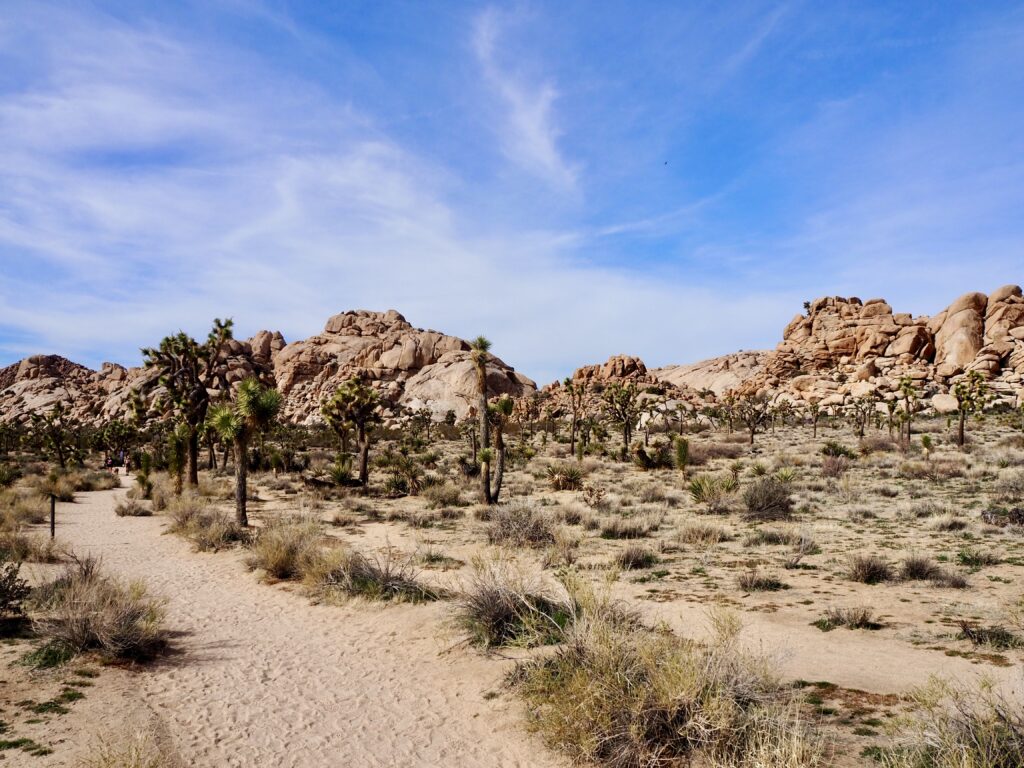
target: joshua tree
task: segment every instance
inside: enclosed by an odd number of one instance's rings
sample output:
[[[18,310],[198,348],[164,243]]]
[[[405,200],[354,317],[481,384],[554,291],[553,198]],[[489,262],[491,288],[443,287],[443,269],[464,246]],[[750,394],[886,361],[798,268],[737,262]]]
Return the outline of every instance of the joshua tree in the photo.
[[[40,446],[44,453],[57,461],[60,468],[65,469],[69,463],[81,461],[78,438],[81,425],[70,414],[59,401],[48,413],[42,414],[34,413],[31,417],[31,436]]]
[[[506,456],[506,450],[504,440],[504,430],[509,418],[512,414],[514,407],[514,401],[507,395],[501,395],[490,407],[490,422],[493,427],[496,459],[494,480],[491,492],[490,503],[497,503],[502,487]]]
[[[611,420],[621,428],[623,441],[622,455],[623,459],[628,455],[634,429],[639,413],[638,389],[635,383],[631,382],[624,384],[620,382],[614,382],[605,389],[603,394],[606,411]]]
[[[271,427],[282,407],[282,394],[275,389],[265,388],[255,379],[250,378],[240,384],[234,396],[234,402],[218,405],[211,411],[210,422],[225,441],[231,441],[234,447],[236,482],[235,492],[236,520],[240,526],[248,526],[246,503],[247,497],[248,449],[251,438],[263,433]]]
[[[812,426],[812,437],[816,439],[817,435],[817,428],[821,413],[821,406],[817,403],[812,403],[807,407]]]
[[[485,504],[492,503],[490,484],[490,462],[492,455],[490,448],[489,434],[487,366],[491,342],[483,336],[478,336],[471,344],[471,357],[477,371],[478,391],[478,402],[477,413],[479,421],[480,447],[479,458],[481,466],[480,476],[481,482],[481,502]]]
[[[571,378],[565,377],[563,384],[564,389],[569,398],[570,416],[570,453],[575,454],[578,423],[585,393],[585,384],[582,382],[576,385]]]
[[[905,445],[909,447],[911,439],[912,429],[912,419],[918,400],[918,394],[912,378],[908,377],[904,377],[900,380],[899,389],[900,395],[903,401],[903,410],[901,416],[901,437],[905,440]]]
[[[854,400],[851,405],[852,416],[857,435],[860,439],[864,437],[866,427],[869,422],[871,417],[876,411],[876,397],[872,395],[865,395]]]
[[[369,453],[370,441],[373,429],[381,421],[380,408],[380,400],[377,391],[357,377],[352,377],[339,388],[324,406],[331,414],[331,419],[350,424],[355,429],[359,456],[359,482],[364,486],[368,483],[369,471]]]
[[[968,374],[953,386],[953,394],[958,403],[958,421],[957,444],[962,448],[965,443],[965,427],[968,416],[980,412],[988,404],[990,397],[988,384],[980,372],[971,370]]]
[[[771,412],[771,406],[769,400],[762,394],[748,396],[738,399],[734,411],[737,419],[745,426],[749,433],[749,441],[752,446],[754,439],[757,432],[762,430],[764,425],[769,419]]]
[[[198,461],[200,429],[206,419],[211,402],[210,390],[218,388],[227,392],[226,365],[222,353],[232,337],[233,321],[216,319],[206,341],[201,344],[183,332],[164,338],[156,348],[142,349],[145,367],[156,369],[160,374],[158,380],[151,386],[160,385],[166,390],[165,398],[159,405],[171,412],[186,426],[188,454],[188,484],[198,486]]]

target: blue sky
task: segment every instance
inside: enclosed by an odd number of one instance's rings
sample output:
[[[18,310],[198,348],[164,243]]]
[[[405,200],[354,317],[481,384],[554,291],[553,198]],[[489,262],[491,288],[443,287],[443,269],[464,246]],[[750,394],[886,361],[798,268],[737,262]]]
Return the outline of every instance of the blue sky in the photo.
[[[500,4],[445,2],[51,2],[5,0],[0,7],[0,366],[36,352],[56,352],[93,366],[106,359],[137,365],[138,349],[179,328],[203,334],[214,316],[233,316],[241,337],[268,326],[295,340],[318,332],[328,316],[348,308],[398,309],[414,324],[468,337],[486,334],[500,357],[542,383],[617,353],[639,354],[652,366],[771,346],[805,299],[831,294],[887,297],[898,311],[934,313],[961,293],[1024,280],[1024,8],[1020,3],[531,2]]]

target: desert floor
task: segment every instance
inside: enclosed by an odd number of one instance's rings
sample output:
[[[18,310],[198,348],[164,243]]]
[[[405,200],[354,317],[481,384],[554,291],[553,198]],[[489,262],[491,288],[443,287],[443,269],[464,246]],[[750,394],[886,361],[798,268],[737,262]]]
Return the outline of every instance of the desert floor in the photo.
[[[588,506],[577,491],[551,491],[545,469],[567,459],[567,447],[555,441],[506,477],[509,498],[529,497],[559,521],[567,544],[561,553],[524,549],[502,554],[551,579],[552,567],[571,562],[579,573],[640,609],[646,618],[698,639],[709,631],[709,609],[729,609],[742,618],[744,643],[775,658],[784,677],[808,692],[807,703],[837,744],[834,766],[865,765],[862,749],[885,741],[886,725],[911,707],[907,694],[936,675],[970,686],[989,679],[1008,695],[1024,702],[1023,650],[974,644],[960,635],[958,621],[1012,628],[1020,619],[1024,554],[1020,529],[991,527],[980,520],[981,509],[1010,503],[1024,471],[1024,443],[1004,426],[989,423],[975,429],[969,453],[942,446],[928,458],[895,452],[878,432],[876,449],[855,459],[841,478],[823,478],[820,448],[827,438],[858,447],[848,428],[823,428],[816,439],[805,426],[760,436],[752,449],[735,434],[691,437],[697,462],[687,475],[737,473],[744,484],[761,474],[789,469],[797,513],[789,521],[758,523],[743,518],[738,496],[724,514],[706,514],[689,496],[683,473],[670,469],[645,472],[609,459],[585,458],[586,484],[606,492],[602,502]],[[524,708],[502,683],[519,651],[485,654],[459,641],[447,603],[381,605],[357,600],[341,605],[313,605],[298,583],[266,584],[246,567],[244,550],[196,553],[187,540],[166,533],[166,516],[116,518],[114,508],[126,488],[85,494],[58,508],[58,537],[78,554],[96,553],[110,572],[145,582],[150,592],[167,600],[167,624],[175,633],[171,655],[139,670],[100,666],[87,660],[57,671],[33,673],[8,665],[0,712],[13,709],[19,699],[41,700],[73,678],[91,682],[63,716],[45,715],[18,724],[18,734],[49,746],[54,752],[36,757],[9,750],[6,764],[72,766],[101,742],[144,731],[184,766],[464,765],[469,766],[538,766],[567,764],[527,730]],[[326,533],[368,554],[393,549],[418,559],[425,581],[457,591],[474,557],[497,554],[472,506],[431,510],[423,497],[384,498],[313,494],[295,478],[256,476],[250,512],[257,524],[285,516],[318,517]],[[969,582],[966,590],[901,579],[869,586],[846,578],[851,555],[879,554],[897,568],[907,554],[928,555]],[[818,628],[827,608],[870,607],[878,629]],[[637,545],[650,549],[657,561],[646,569],[620,570],[612,565],[622,549]],[[614,519],[640,521],[646,534],[632,541],[602,537],[603,524]],[[744,591],[736,579],[754,569],[784,583],[777,591]],[[210,501],[229,511],[230,478],[211,476],[203,482]],[[709,525],[728,535],[722,541],[694,537],[692,527]],[[758,531],[789,533],[789,544],[761,544]],[[26,639],[1,647],[11,661],[25,652]],[[33,579],[42,580],[55,566],[31,566]],[[803,538],[804,554],[795,561],[792,540]],[[941,444],[945,424],[928,425]],[[466,446],[452,443],[444,451],[456,456]],[[464,502],[473,500],[473,486],[462,487]],[[980,566],[971,555],[990,555]]]

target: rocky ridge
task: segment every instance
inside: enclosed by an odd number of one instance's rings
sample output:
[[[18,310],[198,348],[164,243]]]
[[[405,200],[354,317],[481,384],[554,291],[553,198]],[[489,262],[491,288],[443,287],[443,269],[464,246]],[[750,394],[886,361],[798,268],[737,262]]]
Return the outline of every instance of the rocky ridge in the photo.
[[[428,407],[438,417],[451,410],[464,417],[475,398],[476,376],[467,341],[435,331],[413,328],[400,313],[358,310],[339,313],[328,320],[322,333],[288,344],[279,332],[261,331],[248,340],[231,340],[224,353],[230,384],[255,375],[276,385],[284,395],[284,417],[291,422],[306,423],[318,420],[320,404],[342,382],[356,373],[369,379],[389,402],[412,408]],[[64,403],[79,420],[98,423],[129,414],[132,391],[149,390],[151,399],[160,394],[154,383],[156,372],[140,367],[129,368],[106,362],[97,372],[58,356],[36,355],[0,370],[0,422],[25,422],[31,413],[49,410],[58,402]],[[537,389],[534,383],[492,355],[488,365],[488,381],[492,392],[521,396]]]

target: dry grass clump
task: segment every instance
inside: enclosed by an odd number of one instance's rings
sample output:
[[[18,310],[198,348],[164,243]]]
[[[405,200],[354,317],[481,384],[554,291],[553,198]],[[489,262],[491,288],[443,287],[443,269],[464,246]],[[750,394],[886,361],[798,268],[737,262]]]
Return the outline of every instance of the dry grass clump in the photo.
[[[658,558],[654,551],[647,547],[636,545],[629,545],[615,557],[614,562],[618,567],[624,570],[644,569],[652,567],[658,562]]]
[[[1024,764],[1024,715],[1019,705],[1003,698],[988,684],[983,682],[976,691],[953,687],[949,684],[935,680],[912,696],[916,712],[902,720],[893,743],[881,751],[877,759],[884,768],[1018,768]]]
[[[876,584],[892,580],[894,576],[892,567],[886,560],[876,555],[870,554],[855,555],[850,558],[847,575],[850,580],[867,584]]]
[[[172,522],[169,530],[191,540],[198,551],[218,551],[248,540],[250,536],[249,530],[240,527],[231,515],[208,506],[202,498],[192,495],[182,495],[171,503],[167,510]]]
[[[689,522],[681,526],[676,536],[676,540],[682,543],[700,546],[707,546],[731,540],[732,534],[722,526],[703,522]]]
[[[947,514],[935,519],[930,523],[929,527],[934,530],[942,532],[952,532],[965,530],[969,524],[967,520],[952,514]]]
[[[413,557],[405,556],[389,547],[383,554],[370,557],[349,549],[320,549],[316,555],[305,560],[303,567],[303,577],[314,597],[325,602],[334,602],[354,597],[380,601],[409,602],[419,602],[439,599],[445,595],[442,591],[428,586],[421,582]]]
[[[86,651],[95,651],[110,660],[147,660],[163,650],[168,640],[162,603],[147,596],[145,586],[140,582],[124,583],[103,573],[98,560],[88,557],[74,560],[57,579],[38,588],[33,595],[35,632],[47,641],[44,651],[37,656],[41,659],[65,659]]]
[[[137,500],[133,499],[126,499],[115,506],[115,514],[119,517],[143,517],[152,515],[152,510]]]
[[[615,517],[601,521],[600,530],[600,537],[606,539],[637,539],[649,536],[652,530],[658,529],[652,528],[644,518],[629,518]]]
[[[752,483],[743,494],[743,498],[746,509],[745,518],[753,520],[775,520],[788,519],[792,514],[793,503],[788,484],[774,477],[765,477]]]
[[[1002,626],[983,626],[967,620],[962,620],[958,622],[960,629],[960,637],[969,640],[975,645],[983,645],[1002,650],[1019,648],[1024,647],[1024,640]]]
[[[471,644],[487,648],[506,646],[532,647],[560,641],[565,627],[573,621],[577,608],[567,589],[546,579],[539,574],[527,571],[504,557],[487,559],[474,558],[468,580],[457,598],[453,622]]]
[[[957,553],[957,562],[961,565],[974,569],[979,569],[983,567],[997,565],[1002,561],[997,555],[990,552],[986,552],[974,547],[966,547],[961,549]]]
[[[516,499],[488,510],[490,524],[488,530],[488,541],[493,544],[517,547],[544,547],[555,543],[555,531],[552,517],[534,502],[526,499]]]
[[[251,570],[263,570],[267,578],[275,580],[283,580],[301,577],[311,558],[317,555],[323,535],[320,522],[310,519],[302,519],[295,521],[276,521],[261,528],[252,539],[247,564]]]
[[[82,758],[75,764],[77,768],[178,768],[179,762],[166,755],[159,745],[147,734],[139,732],[111,740],[102,740],[92,747],[90,755]]]
[[[47,498],[31,493],[26,494],[15,491],[1,491],[0,496],[0,530],[17,530],[21,525],[42,524],[47,522],[49,514],[49,504]]]
[[[999,499],[1005,502],[1018,503],[1024,500],[1024,471],[1017,471],[1003,474],[997,482],[994,489],[996,494]]]
[[[744,546],[773,545],[780,545],[799,546],[808,538],[807,534],[790,528],[763,529],[759,528],[746,536],[744,540]]]
[[[19,562],[52,563],[61,562],[64,558],[64,553],[60,545],[48,537],[26,534],[16,530],[0,532],[0,558]]]
[[[741,651],[736,622],[717,621],[717,631],[711,643],[696,644],[669,633],[649,630],[607,602],[588,597],[577,620],[565,628],[562,645],[550,655],[520,663],[510,681],[525,699],[531,712],[531,724],[551,746],[578,760],[619,768],[700,764],[737,767],[774,766],[801,768],[825,765],[823,745],[801,720],[786,691],[765,659]]]

